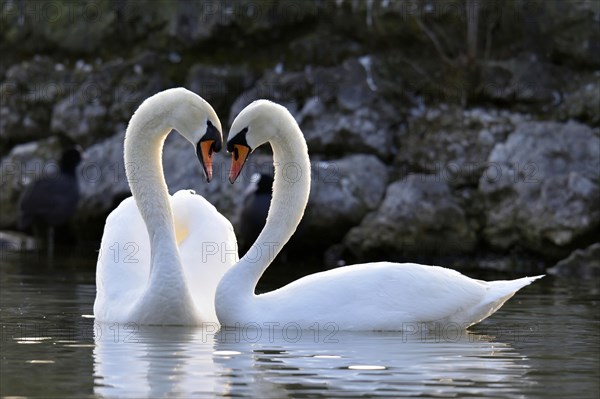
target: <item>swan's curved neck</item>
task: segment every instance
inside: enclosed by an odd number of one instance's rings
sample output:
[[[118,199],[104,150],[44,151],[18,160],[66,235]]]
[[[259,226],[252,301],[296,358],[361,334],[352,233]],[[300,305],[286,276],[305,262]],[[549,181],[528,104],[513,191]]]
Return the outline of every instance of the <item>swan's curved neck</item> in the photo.
[[[311,180],[310,162],[306,143],[302,133],[291,115],[285,113],[280,119],[281,125],[274,137],[269,141],[273,151],[275,175],[273,186],[273,195],[265,226],[254,244],[236,265],[231,268],[222,279],[223,284],[219,287],[232,303],[240,304],[240,296],[254,295],[256,285],[261,276],[295,231],[303,216],[309,196]]]
[[[177,105],[164,98],[149,98],[140,106],[130,121],[126,132],[124,157],[126,174],[133,195],[148,230],[151,247],[151,264],[150,285],[154,277],[165,273],[158,273],[158,268],[167,269],[182,268],[176,243],[173,216],[162,166],[162,151],[165,139],[171,130],[176,127],[170,111]]]

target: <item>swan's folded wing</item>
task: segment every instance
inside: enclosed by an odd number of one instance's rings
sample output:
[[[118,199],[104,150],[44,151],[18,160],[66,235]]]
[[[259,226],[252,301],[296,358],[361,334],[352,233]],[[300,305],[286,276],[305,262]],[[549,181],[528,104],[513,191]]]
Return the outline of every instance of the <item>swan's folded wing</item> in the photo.
[[[405,323],[441,321],[470,308],[477,306],[485,296],[488,289],[487,283],[471,279],[453,270],[432,266],[383,262],[348,266],[307,276],[279,289],[263,295],[272,308],[276,304],[281,317],[291,314],[298,315],[299,319],[317,318],[321,322],[337,322],[341,329],[361,329],[368,330],[375,326],[379,329],[399,329]]]
[[[407,319],[423,322],[432,322],[451,319],[456,315],[479,305],[484,299],[488,290],[488,286],[486,282],[471,279],[453,270],[435,266],[429,266],[407,263],[409,264],[387,264],[394,269],[389,274],[388,279],[381,291],[382,299],[378,302],[384,307],[386,303],[391,315],[395,313],[406,315]]]
[[[218,210],[203,197],[190,190],[181,190],[173,195],[171,201],[178,238],[178,244],[182,263],[188,287],[198,310],[205,321],[217,321],[214,302],[216,287],[224,274],[238,259],[237,243],[232,224]]]
[[[102,312],[119,312],[127,310],[147,285],[150,267],[150,247],[148,234],[138,209],[133,198],[129,197],[123,201],[107,218],[102,239],[97,263],[96,276],[97,295],[94,310],[97,318]]]
[[[372,289],[377,292],[379,300],[374,301],[381,310],[391,318],[403,319],[427,323],[452,323],[461,328],[466,328],[486,318],[496,311],[521,288],[542,276],[506,281],[496,281],[488,282],[469,278],[454,270],[433,266],[414,264],[379,263],[365,268],[364,274],[380,275],[378,281],[371,279]],[[367,273],[368,268],[380,269],[381,273]]]

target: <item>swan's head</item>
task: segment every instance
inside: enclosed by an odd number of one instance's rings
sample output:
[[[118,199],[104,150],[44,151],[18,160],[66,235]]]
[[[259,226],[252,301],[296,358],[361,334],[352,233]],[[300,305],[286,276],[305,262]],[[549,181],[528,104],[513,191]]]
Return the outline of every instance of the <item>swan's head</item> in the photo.
[[[172,98],[177,105],[173,106],[172,119],[172,126],[191,143],[195,146],[197,156],[203,167],[208,183],[212,178],[213,153],[221,151],[223,141],[221,132],[222,130],[220,121],[216,113],[210,104],[201,97],[183,88],[169,89],[178,95]]]
[[[269,141],[279,132],[281,115],[290,113],[285,107],[267,100],[258,100],[253,102],[243,109],[234,120],[231,127],[227,143],[227,150],[232,153],[232,162],[229,177],[229,182],[234,183],[241,171],[249,154],[261,145]]]
[[[145,100],[136,110],[129,123],[125,138],[125,153],[126,165],[130,162],[126,160],[136,156],[147,156],[139,147],[140,143],[144,142],[151,146],[158,146],[157,140],[161,140],[161,147],[167,134],[174,129],[195,146],[197,156],[202,164],[208,181],[212,178],[213,155],[221,149],[223,143],[220,120],[211,105],[200,96],[184,88],[171,88],[158,93]],[[156,140],[149,140],[143,137],[151,133]]]
[[[165,90],[147,99],[138,109],[134,118],[141,119],[144,123],[155,118],[162,119],[161,123],[165,124],[167,128],[174,128],[195,147],[198,158],[202,164],[207,182],[212,179],[213,154],[220,151],[223,144],[223,137],[221,133],[221,122],[212,106],[200,96],[182,87]],[[136,125],[142,125],[139,121]]]

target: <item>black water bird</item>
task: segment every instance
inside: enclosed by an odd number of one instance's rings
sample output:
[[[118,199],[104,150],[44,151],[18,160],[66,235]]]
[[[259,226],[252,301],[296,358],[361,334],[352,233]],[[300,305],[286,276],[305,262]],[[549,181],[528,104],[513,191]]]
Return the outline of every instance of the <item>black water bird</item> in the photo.
[[[252,245],[260,233],[265,224],[271,200],[273,181],[273,176],[265,173],[253,175],[254,183],[246,193],[241,209],[240,220],[240,227],[238,237],[240,252],[243,255]]]
[[[20,199],[18,227],[22,230],[33,230],[34,235],[39,239],[45,230],[49,254],[53,250],[55,229],[65,226],[76,211],[79,200],[79,189],[76,174],[76,169],[82,158],[81,149],[73,147],[63,151],[59,164],[59,173],[55,175],[41,178],[35,181],[26,188]]]

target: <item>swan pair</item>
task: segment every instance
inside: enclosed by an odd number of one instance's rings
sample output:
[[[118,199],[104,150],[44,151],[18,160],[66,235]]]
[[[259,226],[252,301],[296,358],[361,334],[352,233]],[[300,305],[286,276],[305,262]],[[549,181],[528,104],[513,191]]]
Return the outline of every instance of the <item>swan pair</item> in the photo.
[[[237,179],[250,153],[262,144],[268,143],[272,146],[275,169],[272,201],[265,226],[253,246],[244,257],[202,256],[202,242],[217,242],[229,248],[237,246],[231,223],[201,196],[183,190],[169,197],[161,166],[161,153],[164,140],[171,129],[175,129],[194,145],[209,182],[212,174],[212,157],[222,144],[220,121],[211,106],[200,97],[180,87],[159,93],[146,100],[134,114],[127,129],[125,141],[125,166],[133,197],[125,200],[107,219],[97,266],[97,295],[93,310],[98,321],[188,325],[216,322],[229,326],[283,326],[293,322],[295,327],[352,330],[402,330],[410,323],[455,323],[465,328],[482,320],[496,311],[518,290],[541,276],[521,278],[516,280],[487,282],[471,279],[455,271],[440,267],[382,262],[348,266],[307,276],[277,290],[259,295],[254,294],[257,281],[294,232],[302,217],[308,200],[310,185],[310,164],[306,142],[296,121],[284,107],[266,100],[255,101],[240,112],[231,127],[226,149],[233,154],[229,179],[232,183]],[[107,251],[114,246],[127,246],[136,251],[136,263],[127,263]]]

